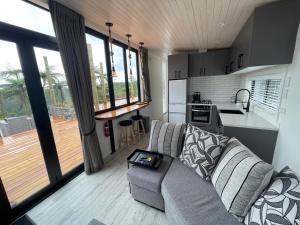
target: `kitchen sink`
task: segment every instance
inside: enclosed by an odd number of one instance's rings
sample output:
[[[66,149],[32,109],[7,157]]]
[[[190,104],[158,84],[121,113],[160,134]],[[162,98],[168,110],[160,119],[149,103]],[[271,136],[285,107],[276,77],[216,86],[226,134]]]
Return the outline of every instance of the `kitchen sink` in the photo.
[[[239,110],[228,110],[222,109],[221,108],[220,113],[231,114],[243,114],[241,115],[245,114],[241,111]]]

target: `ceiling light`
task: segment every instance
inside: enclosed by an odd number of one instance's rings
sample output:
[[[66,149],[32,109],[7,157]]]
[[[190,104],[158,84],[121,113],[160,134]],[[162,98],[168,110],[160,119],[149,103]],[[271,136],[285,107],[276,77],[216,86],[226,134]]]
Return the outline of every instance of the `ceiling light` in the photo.
[[[111,32],[111,28],[113,25],[113,23],[109,22],[107,22],[106,25],[108,27],[109,33],[109,40],[110,48],[111,64],[111,71],[112,77],[117,77],[117,74],[115,70],[113,55],[114,55],[112,48],[112,41]]]
[[[225,26],[225,22],[220,22],[218,25],[218,27],[224,27]]]

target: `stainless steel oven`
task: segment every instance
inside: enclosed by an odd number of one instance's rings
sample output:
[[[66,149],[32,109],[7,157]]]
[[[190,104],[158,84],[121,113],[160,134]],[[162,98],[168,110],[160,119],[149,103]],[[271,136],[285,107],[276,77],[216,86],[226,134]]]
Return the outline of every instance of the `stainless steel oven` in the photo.
[[[189,104],[188,107],[188,122],[190,123],[199,124],[203,124],[201,125],[207,124],[207,125],[211,123],[211,119],[212,109],[211,105],[201,104]]]

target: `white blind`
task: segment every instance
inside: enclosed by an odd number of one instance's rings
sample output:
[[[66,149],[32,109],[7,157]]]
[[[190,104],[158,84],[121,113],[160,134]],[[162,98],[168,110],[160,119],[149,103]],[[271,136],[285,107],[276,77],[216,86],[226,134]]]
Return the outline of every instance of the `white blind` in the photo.
[[[281,83],[281,79],[262,79],[257,80],[252,80],[251,87],[251,100],[264,107],[272,111],[276,111],[277,110],[279,106],[280,88]]]

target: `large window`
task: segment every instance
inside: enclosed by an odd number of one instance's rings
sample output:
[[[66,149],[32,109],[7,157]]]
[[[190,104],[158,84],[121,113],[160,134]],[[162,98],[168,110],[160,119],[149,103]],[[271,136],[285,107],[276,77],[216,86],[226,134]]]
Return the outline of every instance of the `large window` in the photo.
[[[114,64],[116,72],[116,76],[113,77],[113,85],[115,100],[115,106],[118,106],[127,104],[126,84],[125,72],[124,65],[124,59],[123,48],[117,45],[113,44],[112,47],[114,55]]]
[[[39,8],[35,6],[20,0],[1,0],[0,15],[0,21],[20,27],[24,28],[45,34],[52,36],[55,36],[53,27],[51,19],[50,13],[45,10]]]
[[[138,63],[138,51],[134,49],[131,50],[131,67],[129,61],[128,46],[116,41],[112,44],[112,46],[114,61],[115,75],[112,75],[111,70],[106,68],[111,65],[111,56],[109,50],[108,38],[102,34],[88,28],[87,30],[86,37],[91,76],[93,97],[94,99],[94,106],[95,112],[99,112],[103,110],[108,110],[134,103],[139,101],[139,86]]]
[[[108,82],[105,53],[104,40],[101,39],[87,33],[86,36],[88,51],[90,68],[92,83],[92,87],[94,102],[94,107],[95,111],[98,111],[110,108],[111,107],[110,100]]]
[[[62,173],[65,174],[83,162],[83,155],[80,135],[76,116],[68,85],[66,79],[59,52],[47,49],[34,47],[34,50],[39,70],[43,90],[46,100],[47,107],[55,142]]]
[[[0,176],[2,180],[12,208],[21,202],[49,184],[49,180],[36,127],[28,97],[28,91],[25,82],[22,69],[20,63],[16,43],[5,41],[0,40]]]
[[[252,80],[251,85],[251,100],[265,108],[271,111],[275,111],[278,110],[279,104],[280,95],[281,79],[258,79],[256,80]]]

